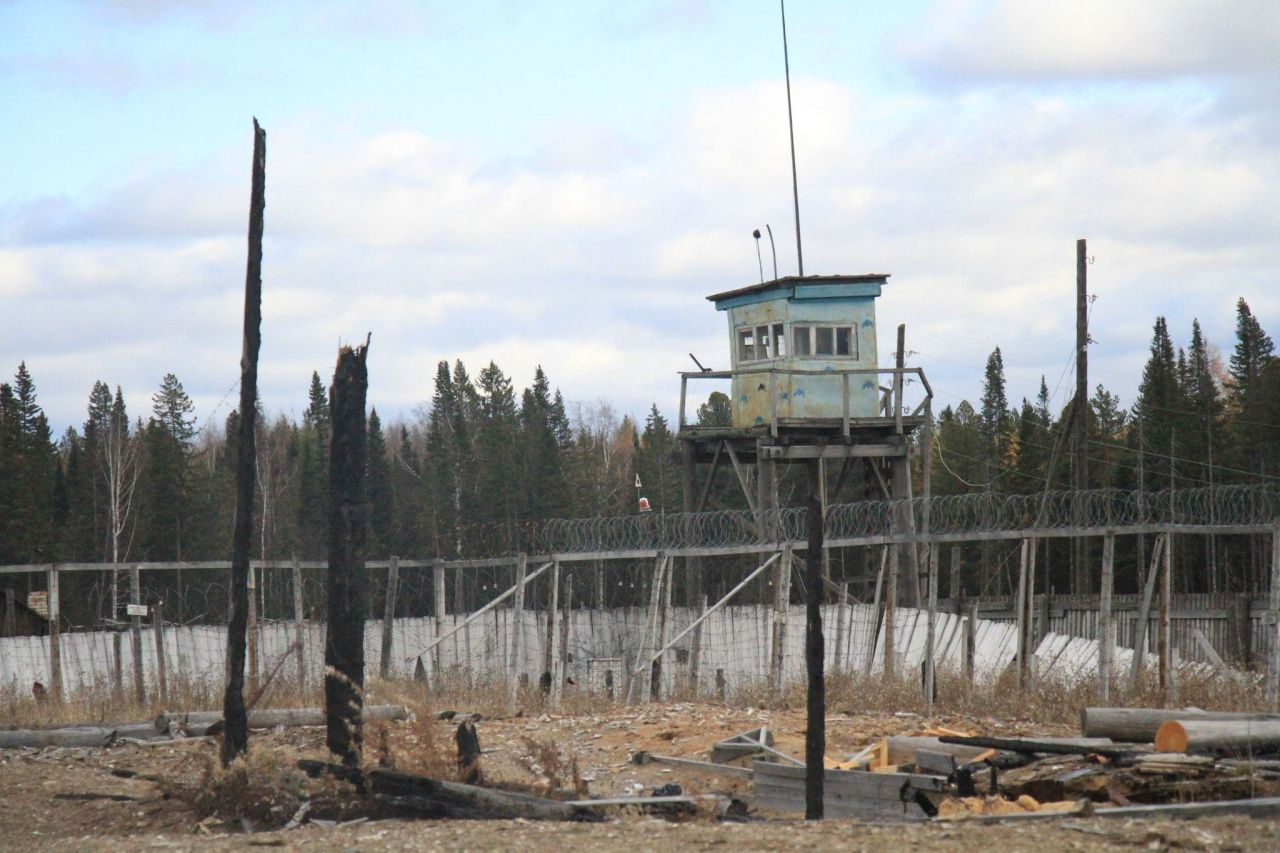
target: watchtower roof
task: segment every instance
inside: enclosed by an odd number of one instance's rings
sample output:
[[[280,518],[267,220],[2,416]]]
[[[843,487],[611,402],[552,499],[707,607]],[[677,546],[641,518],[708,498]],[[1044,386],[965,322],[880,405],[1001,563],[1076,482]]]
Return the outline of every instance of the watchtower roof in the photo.
[[[854,275],[787,276],[708,296],[708,301],[712,301],[720,311],[739,305],[779,298],[794,299],[836,299],[863,296],[880,296],[880,287],[888,281],[889,273],[866,273]]]

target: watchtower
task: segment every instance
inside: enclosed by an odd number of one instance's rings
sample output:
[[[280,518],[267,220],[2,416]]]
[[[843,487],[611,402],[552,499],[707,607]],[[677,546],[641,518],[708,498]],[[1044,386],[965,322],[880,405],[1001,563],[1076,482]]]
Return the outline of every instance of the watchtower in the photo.
[[[910,457],[912,432],[930,420],[931,391],[921,369],[904,367],[904,326],[898,328],[895,368],[879,368],[875,303],[890,275],[884,274],[783,277],[706,297],[727,316],[731,369],[682,372],[678,436],[682,453],[684,510],[702,512],[710,490],[707,485],[722,463],[732,465],[752,513],[756,515],[766,539],[771,535],[771,510],[777,509],[777,465],[817,459],[826,506],[826,461],[835,460],[841,465],[836,491],[856,465],[870,471],[886,499],[911,497]],[[685,413],[690,380],[730,380],[731,415],[729,425],[690,423]],[[903,408],[903,386],[908,379],[922,383],[923,400],[909,412]],[[689,586],[701,585],[691,569]],[[700,477],[701,466],[711,467]]]

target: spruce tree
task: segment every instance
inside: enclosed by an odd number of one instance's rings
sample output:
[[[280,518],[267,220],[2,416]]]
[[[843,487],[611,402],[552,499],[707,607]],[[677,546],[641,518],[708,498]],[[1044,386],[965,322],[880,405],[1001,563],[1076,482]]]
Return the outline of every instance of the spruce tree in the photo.
[[[367,425],[366,491],[369,504],[367,553],[378,559],[385,559],[390,556],[395,543],[394,495],[387,446],[380,419],[375,408],[370,409]]]
[[[1165,318],[1156,317],[1148,360],[1145,365],[1132,413],[1136,428],[1130,431],[1130,445],[1136,450],[1145,450],[1146,455],[1143,461],[1145,481],[1141,486],[1147,490],[1157,490],[1168,486],[1168,459],[1170,443],[1175,431],[1173,416],[1177,414],[1180,401],[1179,372]]]

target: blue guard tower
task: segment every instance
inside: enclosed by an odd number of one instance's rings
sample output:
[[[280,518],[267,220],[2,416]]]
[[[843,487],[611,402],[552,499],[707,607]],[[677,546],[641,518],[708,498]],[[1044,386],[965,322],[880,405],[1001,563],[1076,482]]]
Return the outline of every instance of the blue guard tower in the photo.
[[[772,534],[769,511],[777,508],[778,464],[818,459],[825,501],[828,462],[840,466],[834,490],[838,491],[852,470],[859,470],[873,490],[867,497],[901,498],[911,496],[910,455],[915,449],[910,435],[930,419],[931,392],[922,370],[903,365],[904,326],[898,328],[895,367],[879,367],[876,301],[890,276],[874,274],[782,277],[706,297],[726,315],[731,369],[682,372],[679,431],[685,511],[701,512],[711,491],[706,485],[721,465],[731,465],[767,540]],[[697,400],[706,399],[696,380],[730,380],[731,415],[728,423],[691,423],[685,409],[692,392]],[[905,407],[903,388],[913,382],[911,397],[919,402]],[[702,586],[692,572],[687,586]]]

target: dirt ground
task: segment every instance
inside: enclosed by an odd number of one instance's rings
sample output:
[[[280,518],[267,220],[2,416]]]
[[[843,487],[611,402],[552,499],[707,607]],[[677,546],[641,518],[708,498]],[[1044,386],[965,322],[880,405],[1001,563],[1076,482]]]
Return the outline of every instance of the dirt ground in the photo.
[[[606,824],[557,824],[516,821],[435,821],[363,820],[348,824],[305,823],[294,829],[246,833],[244,823],[219,817],[202,818],[174,790],[195,785],[212,761],[216,746],[204,739],[157,745],[126,744],[101,750],[0,751],[0,849],[119,849],[124,843],[134,848],[225,849],[258,846],[308,847],[318,849],[563,850],[570,846],[604,850],[733,849],[739,850],[916,848],[920,849],[1099,850],[1127,846],[1151,849],[1280,850],[1280,827],[1264,821],[1227,817],[1176,822],[1064,818],[1018,825],[959,822],[912,825],[875,825],[843,820],[813,824],[778,817],[733,825],[704,817],[678,823],[624,813]],[[765,724],[775,731],[778,749],[802,755],[803,711],[734,710],[708,705],[681,704],[612,710],[581,716],[540,715],[479,723],[485,777],[492,781],[570,787],[573,760],[592,795],[639,794],[674,780],[688,792],[747,791],[748,784],[683,768],[633,764],[629,758],[637,749],[704,760],[713,742]],[[828,755],[847,754],[880,737],[938,725],[1004,736],[1071,734],[1070,730],[1015,721],[942,717],[927,722],[912,714],[831,716],[828,727]],[[382,753],[404,769],[428,770],[451,752],[454,724],[430,719],[388,725],[385,741],[375,726],[368,732],[370,759]],[[321,729],[291,729],[257,734],[250,740],[256,767],[285,771],[299,757],[326,758]],[[111,773],[124,768],[139,775],[123,779]]]

